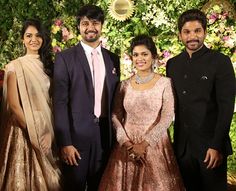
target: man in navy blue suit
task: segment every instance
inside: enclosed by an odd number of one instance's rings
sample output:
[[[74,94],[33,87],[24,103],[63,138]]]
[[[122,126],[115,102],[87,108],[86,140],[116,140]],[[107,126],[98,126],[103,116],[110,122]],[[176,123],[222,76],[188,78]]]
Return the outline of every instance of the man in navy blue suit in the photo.
[[[112,145],[114,136],[111,121],[112,100],[114,92],[119,81],[120,70],[119,65],[119,57],[102,47],[99,39],[101,34],[102,27],[104,20],[104,14],[100,7],[92,5],[86,5],[80,9],[77,18],[78,22],[78,26],[82,39],[77,45],[57,54],[54,69],[54,79],[53,100],[55,123],[55,135],[60,149],[61,157],[63,161],[62,173],[65,179],[65,190],[72,190],[82,191],[86,189],[92,191],[97,190],[101,176],[106,164]],[[99,88],[100,94],[96,93]],[[99,87],[96,85],[100,83]]]

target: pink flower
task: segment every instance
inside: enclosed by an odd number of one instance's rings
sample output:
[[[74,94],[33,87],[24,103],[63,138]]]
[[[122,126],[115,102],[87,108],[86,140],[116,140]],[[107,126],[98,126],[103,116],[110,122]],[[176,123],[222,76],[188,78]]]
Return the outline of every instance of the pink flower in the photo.
[[[60,27],[63,23],[63,21],[59,19],[56,19],[54,23],[55,25]]]
[[[228,17],[228,13],[226,12],[222,13],[219,17],[220,19],[224,20]]]
[[[70,33],[67,28],[63,27],[62,30],[62,36],[64,41],[67,41],[69,39],[70,35]]]
[[[163,57],[166,58],[167,58],[172,54],[168,51],[164,50],[163,53]]]
[[[102,47],[105,48],[107,47],[107,38],[101,37],[100,38],[100,42]]]
[[[209,22],[209,24],[213,24],[218,18],[218,14],[214,13],[212,13],[212,14],[208,16]]]
[[[224,36],[226,37],[223,37],[224,43],[225,48],[226,47],[233,48],[234,46],[234,40],[228,36]]]
[[[224,36],[223,39],[225,41],[229,40],[231,38],[228,36]]]
[[[53,51],[54,53],[61,52],[61,48],[59,46],[55,46],[54,48],[53,46]]]
[[[214,13],[212,13],[209,17],[209,19],[215,19],[215,21],[218,17],[218,14]]]

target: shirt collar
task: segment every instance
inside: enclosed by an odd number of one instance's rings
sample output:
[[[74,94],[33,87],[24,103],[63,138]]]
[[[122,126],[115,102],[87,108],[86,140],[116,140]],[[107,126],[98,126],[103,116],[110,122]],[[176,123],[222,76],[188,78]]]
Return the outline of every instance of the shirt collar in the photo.
[[[82,41],[81,40],[81,44],[84,49],[86,53],[91,54],[94,48],[86,44]],[[99,44],[95,49],[97,50],[99,55],[102,55],[101,48],[101,44]]]

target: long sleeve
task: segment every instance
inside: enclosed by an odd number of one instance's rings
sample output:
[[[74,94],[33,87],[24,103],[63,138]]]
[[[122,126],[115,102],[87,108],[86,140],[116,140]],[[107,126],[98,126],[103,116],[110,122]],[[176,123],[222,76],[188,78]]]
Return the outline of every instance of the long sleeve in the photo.
[[[72,143],[70,131],[70,125],[68,112],[69,92],[69,76],[65,61],[64,60],[61,54],[57,54],[56,59],[54,66],[53,90],[53,103],[55,126],[55,131],[56,139],[59,145],[59,146],[63,146],[72,145]]]
[[[216,98],[218,109],[217,121],[213,139],[212,139],[210,147],[216,149],[220,151],[224,148],[225,141],[229,133],[230,126],[233,114],[234,107],[235,91],[235,76],[231,62],[229,58],[223,55],[220,55],[222,56],[217,59],[218,61],[215,85],[216,93]]]
[[[116,130],[116,136],[117,140],[121,147],[126,141],[129,141],[129,138],[128,138],[123,126],[125,119],[125,110],[123,104],[126,88],[127,83],[126,81],[122,81],[117,88],[116,94],[115,95],[114,104],[114,108],[112,114],[112,119],[114,127]]]
[[[174,100],[171,83],[169,79],[163,91],[162,98],[162,107],[158,117],[159,117],[159,121],[150,131],[149,130],[145,136],[145,140],[152,146],[156,145],[156,144],[165,131],[166,132],[170,125],[173,120],[174,114]]]

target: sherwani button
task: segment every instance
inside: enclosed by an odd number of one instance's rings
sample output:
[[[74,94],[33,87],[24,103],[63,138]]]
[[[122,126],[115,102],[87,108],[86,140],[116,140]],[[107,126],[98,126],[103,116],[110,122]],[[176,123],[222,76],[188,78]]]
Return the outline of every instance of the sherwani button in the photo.
[[[188,92],[184,90],[182,93],[184,94],[182,95],[186,95],[187,93]]]

